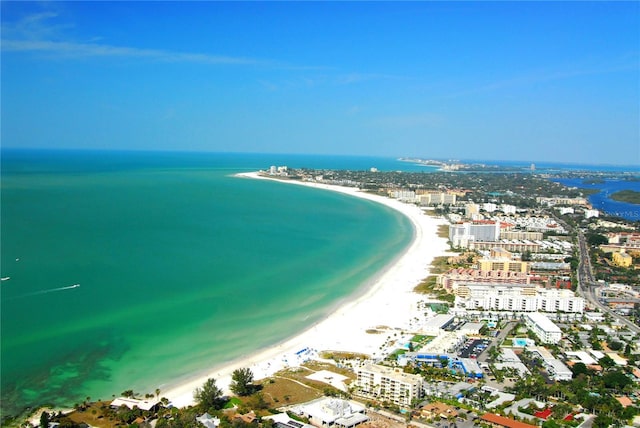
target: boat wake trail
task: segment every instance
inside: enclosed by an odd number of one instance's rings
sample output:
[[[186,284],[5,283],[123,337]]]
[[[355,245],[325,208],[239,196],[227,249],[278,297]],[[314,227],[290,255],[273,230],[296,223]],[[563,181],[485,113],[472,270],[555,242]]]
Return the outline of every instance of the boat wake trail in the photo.
[[[74,285],[45,290],[38,291],[24,294],[7,299],[7,301],[26,298],[29,297],[46,294],[58,292],[74,289],[80,287],[80,284],[74,284]]]

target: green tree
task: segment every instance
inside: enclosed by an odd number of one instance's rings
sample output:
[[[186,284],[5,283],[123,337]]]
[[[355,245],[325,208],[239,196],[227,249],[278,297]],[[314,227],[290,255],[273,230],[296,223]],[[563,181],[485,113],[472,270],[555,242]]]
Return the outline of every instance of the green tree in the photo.
[[[615,362],[612,358],[607,355],[605,355],[605,356],[599,359],[598,362],[600,366],[602,366],[605,370],[615,366]]]
[[[597,246],[605,244],[609,243],[608,242],[608,238],[605,236],[595,233],[591,233],[587,234],[587,240],[590,246]]]
[[[43,428],[49,428],[50,416],[46,411],[43,411],[40,417],[40,427]]]
[[[252,396],[249,402],[249,403],[253,409],[263,410],[268,408],[269,407],[267,402],[264,397],[264,396],[260,391]]]
[[[201,388],[196,388],[194,392],[194,398],[198,404],[206,410],[211,409],[220,409],[222,406],[222,390],[217,387],[215,379],[209,377],[205,382]]]
[[[581,374],[588,375],[590,374],[589,370],[584,363],[580,362],[576,363],[575,363],[571,369],[573,373],[573,377],[575,378],[579,376]]]
[[[178,413],[174,415],[171,419],[159,418],[155,428],[192,428],[198,426],[202,426],[196,422],[196,418],[194,412],[183,410]]]
[[[613,419],[610,417],[603,414],[599,414],[595,419],[592,426],[594,428],[607,428],[613,423]]]
[[[131,398],[134,397],[134,391],[130,389],[122,392],[121,394],[123,397],[127,397]]]
[[[611,341],[608,345],[609,348],[614,351],[618,351],[622,349],[624,344],[618,341]]]
[[[254,390],[253,379],[254,376],[252,372],[249,368],[241,368],[235,370],[232,374],[232,381],[230,385],[231,391],[240,396],[247,396],[251,394]]]
[[[624,373],[619,370],[614,370],[605,374],[602,378],[603,383],[605,387],[618,390],[622,390],[626,386],[633,383],[633,381],[627,377]]]
[[[627,358],[631,353],[632,349],[630,344],[628,343],[627,343],[624,350],[624,354]]]

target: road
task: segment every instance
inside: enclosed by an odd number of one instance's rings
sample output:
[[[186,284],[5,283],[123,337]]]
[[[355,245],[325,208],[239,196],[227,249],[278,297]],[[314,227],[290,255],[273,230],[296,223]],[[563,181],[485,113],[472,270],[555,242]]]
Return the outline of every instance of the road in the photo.
[[[580,257],[577,275],[578,284],[577,287],[577,292],[587,300],[592,305],[600,309],[603,313],[607,313],[636,333],[640,333],[640,327],[630,321],[626,318],[617,314],[601,303],[596,294],[600,285],[594,280],[591,265],[589,250],[586,240],[582,231],[578,229],[579,259]]]

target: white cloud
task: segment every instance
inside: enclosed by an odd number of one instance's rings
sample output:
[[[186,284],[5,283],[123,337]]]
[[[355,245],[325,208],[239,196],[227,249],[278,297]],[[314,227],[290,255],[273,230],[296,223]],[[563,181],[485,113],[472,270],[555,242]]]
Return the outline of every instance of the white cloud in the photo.
[[[102,44],[48,41],[44,40],[2,40],[2,50],[6,52],[38,52],[58,55],[68,57],[125,57],[144,58],[170,62],[188,62],[212,64],[249,65],[267,64],[269,62],[248,58],[223,56],[165,51],[161,50],[114,46]]]

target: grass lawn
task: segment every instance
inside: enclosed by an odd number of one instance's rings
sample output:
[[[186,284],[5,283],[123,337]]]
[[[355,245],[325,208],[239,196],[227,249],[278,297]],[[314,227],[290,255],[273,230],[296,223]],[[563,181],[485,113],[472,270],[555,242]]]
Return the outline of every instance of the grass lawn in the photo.
[[[109,407],[111,401],[102,401],[100,402],[96,402],[90,403],[87,409],[81,412],[75,411],[69,414],[68,418],[72,421],[78,424],[81,423],[85,423],[93,427],[104,428],[109,428],[114,427],[119,424],[121,424],[121,422],[117,420],[108,418],[104,416],[103,409]]]

